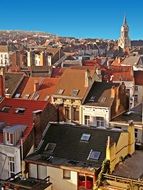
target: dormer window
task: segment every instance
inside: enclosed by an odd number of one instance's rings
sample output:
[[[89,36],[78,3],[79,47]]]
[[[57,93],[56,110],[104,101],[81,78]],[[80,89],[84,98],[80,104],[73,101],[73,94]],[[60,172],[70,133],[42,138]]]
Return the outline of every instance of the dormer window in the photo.
[[[63,94],[64,90],[65,89],[59,89],[57,93],[60,95]]]
[[[15,113],[19,114],[23,114],[25,112],[25,108],[16,108]]]
[[[25,94],[23,98],[26,99],[28,99],[30,95],[31,94]]]
[[[3,112],[8,113],[10,109],[10,107],[9,106],[5,106],[1,108],[1,112]]]
[[[72,92],[72,96],[74,96],[74,97],[78,95],[79,91],[78,89],[73,89]]]

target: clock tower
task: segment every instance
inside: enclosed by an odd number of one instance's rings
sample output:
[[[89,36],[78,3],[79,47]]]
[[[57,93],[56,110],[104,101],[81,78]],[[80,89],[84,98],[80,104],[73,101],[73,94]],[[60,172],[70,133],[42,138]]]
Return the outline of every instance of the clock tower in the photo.
[[[130,48],[131,46],[131,41],[130,41],[128,33],[129,33],[129,28],[127,22],[126,17],[124,17],[123,24],[121,27],[121,33],[120,37],[118,41],[118,46],[119,46],[123,49]]]

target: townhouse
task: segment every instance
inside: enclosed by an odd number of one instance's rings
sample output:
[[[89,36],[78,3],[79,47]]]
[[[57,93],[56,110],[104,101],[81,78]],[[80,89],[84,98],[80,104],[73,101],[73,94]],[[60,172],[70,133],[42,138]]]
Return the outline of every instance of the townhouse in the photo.
[[[143,77],[143,71],[134,71],[135,86],[134,99],[135,105],[140,104],[143,100],[143,94],[142,96],[143,92],[143,81],[142,77],[143,79],[142,75]]]
[[[0,107],[0,161],[1,159],[0,166],[0,175],[1,179],[6,179],[14,175],[22,170],[23,164],[23,160],[28,153],[33,150],[33,148],[37,147],[41,139],[43,131],[49,121],[56,121],[56,110],[53,106],[48,103],[44,101],[39,101],[27,100],[17,99],[5,98],[1,100]]]
[[[120,84],[118,83],[114,83],[98,82],[94,81],[92,85],[82,102],[81,109],[81,121],[80,119],[81,124],[87,125],[88,126],[93,125],[91,126],[109,127],[109,121],[116,116],[128,110],[128,97],[126,94],[126,88],[124,83]]]
[[[56,86],[55,93],[52,97],[52,103],[56,105],[63,106],[63,111],[65,116],[65,120],[67,121],[78,122],[79,124],[80,120],[80,114],[81,116],[80,110],[80,106],[82,103],[82,101],[87,91],[87,89],[91,87],[92,80],[94,80],[95,71],[93,69],[91,73],[88,69],[79,69],[69,68],[65,70]]]
[[[106,163],[107,168],[106,172],[112,173],[114,170],[116,165],[120,162],[121,158],[124,158],[128,155],[132,155],[134,152],[134,128],[132,124],[128,125],[128,130],[125,131],[117,129],[111,129],[91,128],[93,127],[88,128],[85,126],[79,126],[68,124],[50,123],[44,131],[42,140],[37,149],[34,153],[29,155],[25,160],[26,164],[26,168],[25,172],[28,177],[36,179],[44,179],[49,175],[51,181],[53,190],[61,190],[65,189],[72,190],[82,190],[80,189],[92,190],[94,185],[98,179],[99,170],[100,171],[104,161],[108,161]]]

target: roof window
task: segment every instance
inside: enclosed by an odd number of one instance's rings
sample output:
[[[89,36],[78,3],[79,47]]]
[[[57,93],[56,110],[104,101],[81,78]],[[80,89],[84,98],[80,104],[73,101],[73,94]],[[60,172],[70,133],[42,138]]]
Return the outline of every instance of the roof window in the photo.
[[[83,133],[80,140],[84,142],[88,142],[90,138],[91,135],[86,133]]]

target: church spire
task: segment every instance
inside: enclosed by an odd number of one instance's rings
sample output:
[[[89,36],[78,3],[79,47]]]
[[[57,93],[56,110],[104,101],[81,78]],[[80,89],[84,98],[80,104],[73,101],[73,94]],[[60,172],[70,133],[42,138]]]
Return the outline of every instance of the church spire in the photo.
[[[127,26],[127,20],[125,15],[123,21],[123,26]]]
[[[122,49],[126,50],[124,49],[129,48],[131,47],[131,43],[129,37],[129,28],[127,22],[126,16],[124,16],[123,23],[121,27],[121,33],[120,37],[118,41],[118,47],[119,45]]]

